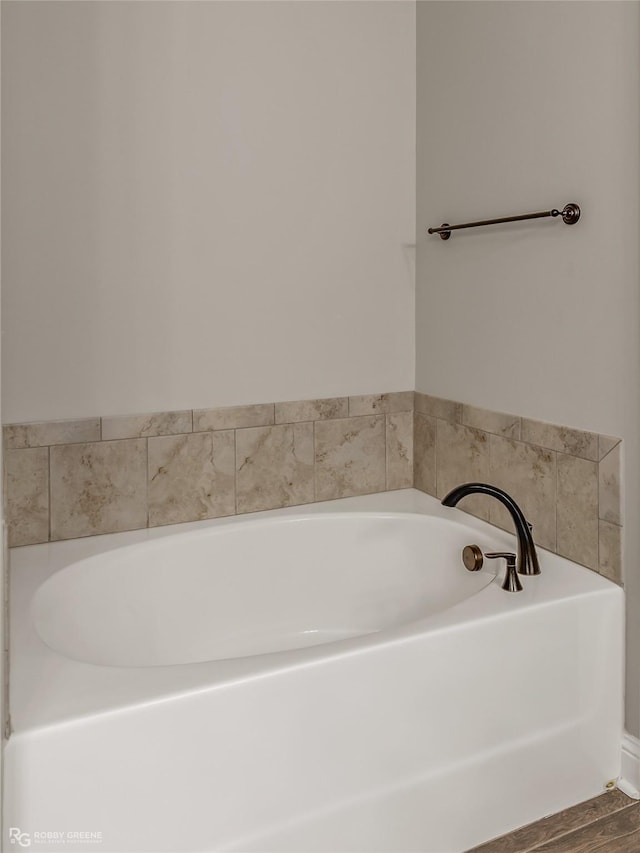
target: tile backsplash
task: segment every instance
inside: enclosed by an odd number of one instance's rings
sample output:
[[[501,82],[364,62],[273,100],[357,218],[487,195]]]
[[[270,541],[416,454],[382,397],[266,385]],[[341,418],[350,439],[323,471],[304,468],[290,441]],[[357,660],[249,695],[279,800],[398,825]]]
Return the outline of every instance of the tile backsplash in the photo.
[[[514,497],[533,526],[534,539],[538,545],[573,560],[618,582],[622,582],[621,553],[622,528],[621,439],[484,409],[416,392],[414,408],[414,486],[441,499],[453,487],[465,481],[484,481],[502,488]],[[497,502],[475,495],[462,500],[458,507],[505,529],[512,530],[512,522],[506,510]]]
[[[251,405],[211,409],[4,426],[5,494],[10,545],[17,546],[206,519],[413,486],[413,391],[383,394]]]
[[[537,544],[621,582],[621,440],[612,437],[471,406],[413,391],[380,394],[123,416],[4,426],[5,494],[10,545],[17,546],[218,517],[414,486],[439,498],[462,481],[486,481],[511,493],[533,525]],[[459,507],[504,529],[511,529],[511,521],[501,504],[476,495],[464,499]]]

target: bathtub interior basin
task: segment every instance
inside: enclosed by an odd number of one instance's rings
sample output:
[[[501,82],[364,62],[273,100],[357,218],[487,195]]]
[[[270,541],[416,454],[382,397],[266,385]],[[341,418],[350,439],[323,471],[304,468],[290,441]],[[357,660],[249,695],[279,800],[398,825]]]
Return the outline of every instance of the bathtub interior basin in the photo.
[[[251,521],[140,543],[76,562],[49,578],[34,595],[32,616],[39,636],[51,649],[69,658],[103,666],[146,667],[186,664],[264,654],[334,642],[368,634],[430,616],[480,591],[495,578],[495,566],[473,574],[465,571],[460,559],[460,547],[478,537],[462,523],[413,514],[389,513],[317,514]]]

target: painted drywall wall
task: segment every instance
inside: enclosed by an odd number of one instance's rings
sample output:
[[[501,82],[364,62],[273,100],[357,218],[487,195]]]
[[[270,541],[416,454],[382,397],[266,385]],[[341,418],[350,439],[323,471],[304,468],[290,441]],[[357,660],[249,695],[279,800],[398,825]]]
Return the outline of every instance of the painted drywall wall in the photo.
[[[634,735],[640,732],[640,574],[635,556],[640,545],[637,520],[640,510],[639,469],[640,321],[638,249],[640,36],[638,2],[590,2],[586,3],[419,2],[417,16],[417,336],[416,389],[490,408],[621,436],[625,439],[626,469],[625,572],[629,605],[627,707],[627,726]],[[425,234],[426,227],[560,207],[569,202],[580,203],[583,218],[573,227],[551,219],[454,234],[447,243]]]
[[[2,651],[0,655],[0,717],[2,728],[0,736],[0,799],[4,804],[4,739],[9,733],[9,698],[8,659],[9,639],[8,635],[9,619],[8,535],[5,529],[4,512],[4,476],[0,485],[0,587],[2,591],[0,610],[0,632]],[[0,838],[4,838],[3,809],[0,809]],[[4,449],[0,442],[0,463],[3,471],[3,457]],[[1,16],[0,18],[0,68],[1,66]],[[1,158],[1,117],[0,113],[0,160]],[[0,223],[0,257],[1,253],[1,221]],[[1,196],[1,178],[0,174],[0,198]],[[1,369],[0,371],[0,392],[1,390]],[[0,292],[1,290],[1,273],[0,275]],[[0,410],[1,408],[1,392],[0,394]]]
[[[415,5],[411,2],[52,3],[2,3],[3,213],[3,414],[5,422],[142,412],[409,389],[414,385],[415,84]]]

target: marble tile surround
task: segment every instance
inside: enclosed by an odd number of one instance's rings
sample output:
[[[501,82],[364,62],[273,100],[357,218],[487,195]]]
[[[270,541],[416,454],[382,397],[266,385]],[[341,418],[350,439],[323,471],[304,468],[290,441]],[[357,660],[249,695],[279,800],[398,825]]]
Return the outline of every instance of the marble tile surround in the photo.
[[[232,515],[413,486],[413,391],[391,393],[124,416],[4,426],[6,495],[10,546],[18,546]]]
[[[622,491],[621,468],[622,441],[618,438],[480,408],[416,392],[414,406],[414,486],[441,499],[452,486],[467,481],[485,481],[504,489],[514,497],[533,526],[534,539],[538,545],[588,567],[622,584]],[[505,509],[496,502],[470,495],[458,507],[510,531],[512,523]]]
[[[57,422],[4,426],[6,498],[10,545],[16,546],[230,515],[413,486],[441,499],[452,486],[479,479],[502,487],[514,496],[533,525],[537,544],[621,582],[622,499],[620,439],[489,410],[416,392],[379,394]],[[471,495],[459,507],[504,529],[511,529],[511,520],[498,503]]]

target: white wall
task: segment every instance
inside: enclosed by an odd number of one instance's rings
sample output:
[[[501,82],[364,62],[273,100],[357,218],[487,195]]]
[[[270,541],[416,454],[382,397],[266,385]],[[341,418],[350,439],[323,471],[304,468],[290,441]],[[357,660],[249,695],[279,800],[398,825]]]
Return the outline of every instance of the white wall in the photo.
[[[418,2],[417,343],[417,389],[486,407],[621,436],[626,440],[626,586],[630,603],[627,725],[635,735],[640,731],[640,585],[639,554],[640,324],[638,244],[640,27],[638,2]],[[448,242],[424,235],[427,227],[564,206],[569,201],[582,206],[582,220],[573,227],[551,220],[487,228],[454,235]]]
[[[0,656],[0,717],[2,729],[0,733],[0,802],[4,805],[4,740],[8,732],[9,698],[8,671],[8,657],[9,639],[8,635],[9,621],[9,613],[8,538],[4,520],[4,476],[0,482],[0,588],[2,592],[0,599],[0,633],[2,652]],[[3,807],[0,807],[0,838],[4,840]],[[3,471],[3,447],[0,441],[0,466]],[[1,15],[0,17],[0,69],[1,67]],[[0,110],[0,160],[1,156],[1,108]],[[0,223],[0,258],[1,254],[1,221]],[[0,291],[1,289],[1,273],[0,275]]]
[[[415,5],[411,2],[276,2],[126,3],[3,2],[3,389],[5,422],[138,412],[407,389],[414,387],[414,299],[412,259],[415,218]]]

